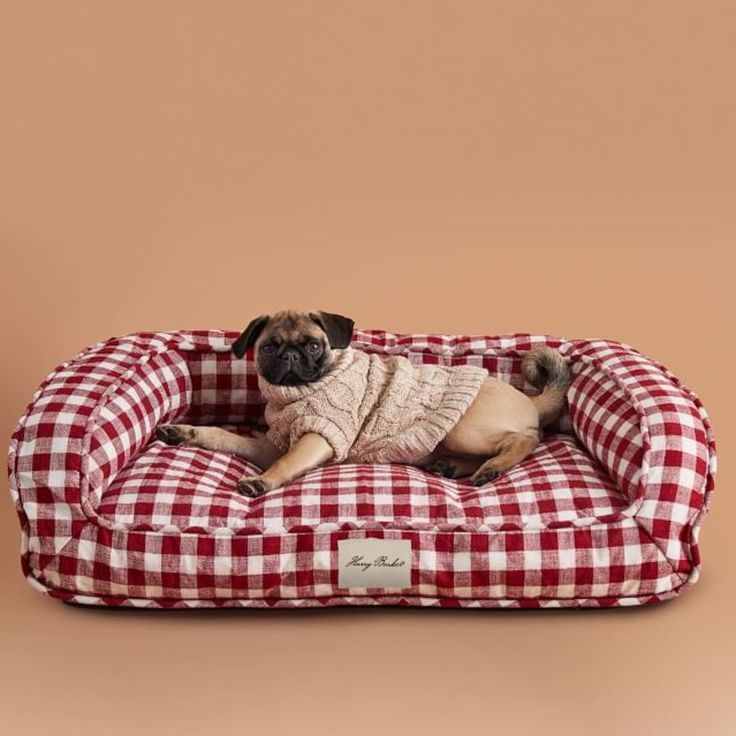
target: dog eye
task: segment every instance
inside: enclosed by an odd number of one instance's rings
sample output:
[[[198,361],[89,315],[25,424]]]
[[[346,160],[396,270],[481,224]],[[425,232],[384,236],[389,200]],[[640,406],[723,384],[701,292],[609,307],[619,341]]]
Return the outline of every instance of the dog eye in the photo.
[[[318,352],[321,348],[321,344],[319,342],[315,341],[311,341],[307,346],[309,351],[313,353],[314,353]]]
[[[276,349],[275,345],[271,343],[267,343],[261,347],[261,350],[265,353],[269,354],[273,353]]]

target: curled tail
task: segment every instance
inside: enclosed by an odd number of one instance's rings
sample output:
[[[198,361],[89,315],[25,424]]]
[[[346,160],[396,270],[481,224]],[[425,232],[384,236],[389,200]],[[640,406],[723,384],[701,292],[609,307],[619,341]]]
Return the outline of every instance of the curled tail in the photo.
[[[523,357],[522,370],[524,379],[533,386],[541,390],[539,395],[532,397],[532,401],[536,408],[539,416],[540,427],[545,427],[558,418],[564,406],[567,391],[572,382],[572,375],[569,367],[563,356],[557,351],[548,347],[541,347],[533,350]]]

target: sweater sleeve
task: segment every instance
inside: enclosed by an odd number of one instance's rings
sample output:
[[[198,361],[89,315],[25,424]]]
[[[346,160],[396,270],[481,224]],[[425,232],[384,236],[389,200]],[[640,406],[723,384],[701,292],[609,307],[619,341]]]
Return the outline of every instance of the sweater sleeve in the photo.
[[[339,463],[345,460],[357,436],[357,431],[352,422],[345,422],[340,425],[335,421],[325,417],[312,414],[297,417],[291,424],[289,431],[289,448],[293,446],[304,434],[313,433],[320,435],[326,440],[333,450],[334,454],[330,462]]]

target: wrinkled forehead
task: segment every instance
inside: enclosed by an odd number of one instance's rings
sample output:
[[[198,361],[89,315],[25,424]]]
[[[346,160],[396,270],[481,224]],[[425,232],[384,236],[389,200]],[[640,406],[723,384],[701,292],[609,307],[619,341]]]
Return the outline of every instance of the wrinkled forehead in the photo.
[[[318,324],[306,314],[295,312],[279,312],[271,317],[262,334],[261,340],[277,337],[284,342],[298,342],[307,338],[321,339],[325,334]]]

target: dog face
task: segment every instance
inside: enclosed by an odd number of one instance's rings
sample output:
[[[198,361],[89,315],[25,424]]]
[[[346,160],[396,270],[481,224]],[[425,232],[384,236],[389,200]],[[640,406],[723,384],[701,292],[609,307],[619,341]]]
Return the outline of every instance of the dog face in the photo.
[[[237,358],[242,358],[248,348],[255,346],[257,372],[269,383],[280,385],[301,385],[319,380],[328,371],[332,361],[332,350],[349,347],[354,324],[353,320],[339,315],[322,312],[301,312],[286,310],[270,315],[263,315],[253,320],[231,346]]]

